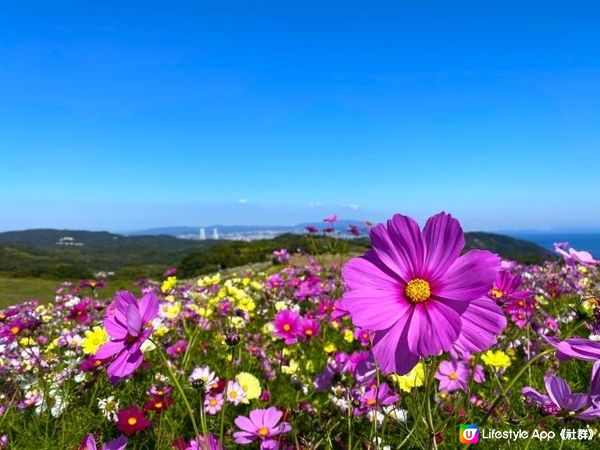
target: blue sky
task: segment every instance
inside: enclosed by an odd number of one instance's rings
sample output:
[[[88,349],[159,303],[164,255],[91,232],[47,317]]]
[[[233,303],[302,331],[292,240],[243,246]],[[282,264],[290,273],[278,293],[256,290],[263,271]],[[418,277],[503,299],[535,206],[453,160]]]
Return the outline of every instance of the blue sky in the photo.
[[[454,213],[468,229],[600,227],[600,176],[600,31],[598,2],[374,2],[100,2],[49,2],[3,1],[0,25],[0,229],[48,226],[116,230],[180,224],[286,224],[315,220],[334,212],[345,218],[381,220],[397,211],[422,219],[442,209]]]

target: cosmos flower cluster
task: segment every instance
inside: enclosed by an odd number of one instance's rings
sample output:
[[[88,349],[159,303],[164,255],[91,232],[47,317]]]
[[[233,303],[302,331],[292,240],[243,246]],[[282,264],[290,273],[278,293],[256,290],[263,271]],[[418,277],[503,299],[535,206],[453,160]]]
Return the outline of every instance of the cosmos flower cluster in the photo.
[[[112,280],[85,280],[79,283],[63,282],[52,303],[26,302],[0,310],[0,448],[46,448],[123,449],[128,448],[225,449],[394,448],[403,443],[410,448],[457,444],[454,429],[465,419],[505,423],[525,409],[527,426],[558,426],[562,419],[588,425],[600,417],[600,270],[592,255],[557,244],[557,256],[539,265],[522,265],[485,250],[465,250],[465,236],[456,218],[442,212],[430,218],[422,228],[409,216],[396,215],[385,223],[342,230],[351,235],[370,234],[371,249],[363,255],[332,254],[322,258],[285,248],[272,253],[273,265],[260,272],[244,268],[235,273],[217,273],[190,280],[178,280],[176,269],[168,268],[162,279],[133,282],[129,290],[108,295]],[[309,232],[306,239],[325,239],[338,234],[335,214]]]

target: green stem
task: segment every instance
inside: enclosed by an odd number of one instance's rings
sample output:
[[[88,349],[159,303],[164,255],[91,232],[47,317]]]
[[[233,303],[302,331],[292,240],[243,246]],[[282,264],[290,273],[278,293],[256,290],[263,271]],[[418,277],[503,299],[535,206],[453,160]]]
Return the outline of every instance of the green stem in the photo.
[[[347,416],[348,434],[348,450],[352,450],[352,414],[353,412],[351,399],[349,391],[347,390],[346,394],[347,402],[347,408],[348,412]]]
[[[529,360],[517,373],[501,393],[494,400],[490,409],[484,418],[481,425],[485,425],[502,399],[505,398],[509,391],[528,368],[530,366],[544,356],[554,351],[554,349],[549,349],[540,353],[534,357]]]
[[[437,443],[435,437],[435,430],[433,421],[433,417],[431,405],[431,390],[433,374],[431,369],[433,368],[433,360],[428,363],[424,363],[425,367],[426,387],[426,422],[430,433],[430,437],[431,441],[430,448],[437,449]]]
[[[156,347],[166,367],[169,372],[178,391],[182,397],[192,423],[193,428],[196,436],[200,435],[196,422],[193,411],[185,393],[176,375],[170,365],[160,345],[151,340]]]

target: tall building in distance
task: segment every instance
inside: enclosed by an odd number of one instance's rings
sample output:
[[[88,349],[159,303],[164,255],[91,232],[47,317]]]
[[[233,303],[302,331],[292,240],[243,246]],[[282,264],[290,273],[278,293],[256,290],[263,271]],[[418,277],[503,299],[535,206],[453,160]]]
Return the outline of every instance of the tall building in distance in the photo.
[[[212,237],[212,239],[217,240],[219,239],[219,234],[217,228],[213,228]]]
[[[199,240],[206,240],[206,235],[205,228],[200,228],[199,233]]]

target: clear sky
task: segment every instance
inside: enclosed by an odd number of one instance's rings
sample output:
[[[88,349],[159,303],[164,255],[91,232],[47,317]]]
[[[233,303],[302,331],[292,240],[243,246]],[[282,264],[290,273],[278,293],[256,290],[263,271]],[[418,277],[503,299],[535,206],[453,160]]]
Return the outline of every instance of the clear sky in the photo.
[[[2,1],[0,20],[0,230],[42,226],[119,230],[167,225],[252,224],[286,224],[315,220],[334,212],[345,218],[381,220],[396,211],[423,218],[442,209],[454,213],[468,229],[600,227],[600,3],[593,1],[412,2],[305,1],[36,2]]]

